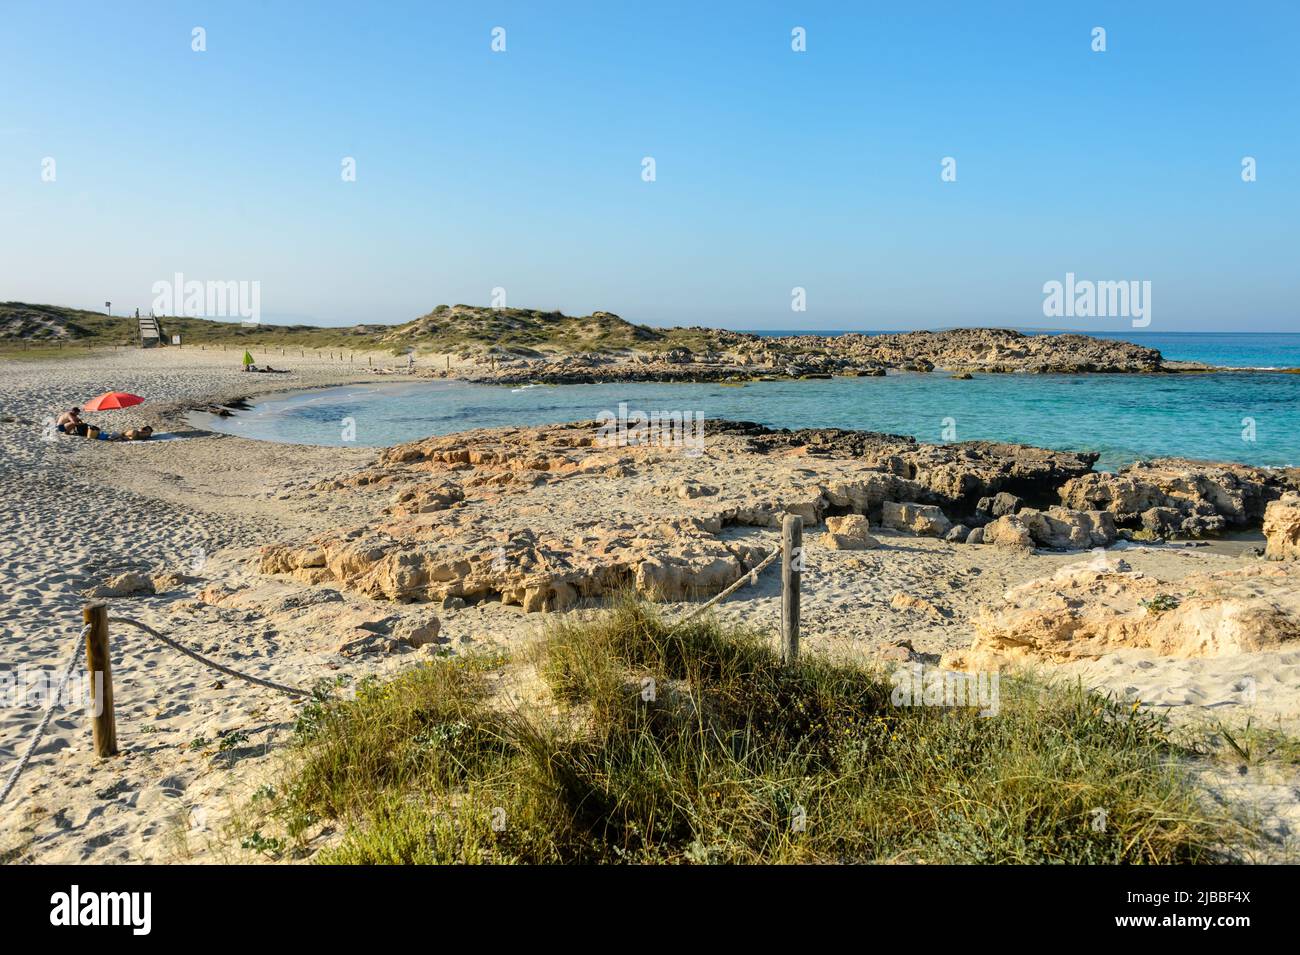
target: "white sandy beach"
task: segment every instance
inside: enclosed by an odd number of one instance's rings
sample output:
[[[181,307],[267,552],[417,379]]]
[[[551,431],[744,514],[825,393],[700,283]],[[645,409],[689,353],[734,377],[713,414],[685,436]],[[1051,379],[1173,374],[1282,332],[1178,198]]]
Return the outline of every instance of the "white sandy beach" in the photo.
[[[238,353],[187,348],[106,352],[87,358],[2,363],[0,394],[0,505],[6,531],[0,545],[0,635],[5,669],[61,668],[74,646],[86,590],[123,571],[184,575],[166,593],[109,599],[112,614],[134,617],[235,668],[295,687],[417,664],[433,648],[347,657],[338,654],[339,634],[394,615],[416,623],[432,612],[442,620],[437,650],[516,644],[539,631],[549,616],[491,602],[456,608],[372,601],[347,591],[327,608],[305,606],[305,584],[255,573],[249,561],[261,545],[322,533],[366,518],[356,498],[312,489],[320,479],[370,463],[375,450],[277,445],[190,431],[178,405],[378,378],[353,364],[267,355],[286,375],[247,375],[238,370]],[[62,710],[0,815],[0,859],[37,862],[255,861],[258,857],[222,840],[222,824],[270,774],[298,707],[288,698],[214,673],[124,626],[112,629],[119,758],[96,760],[85,715]],[[803,641],[809,651],[877,657],[902,639],[932,659],[970,645],[972,615],[1010,588],[1080,562],[1124,560],[1133,570],[1166,580],[1246,566],[1259,560],[1245,543],[1195,547],[1121,545],[1104,553],[1027,553],[880,531],[881,549],[860,552],[825,549],[811,536],[804,582]],[[1215,721],[1300,729],[1300,648],[1275,652],[1178,659],[1130,649],[1052,671],[1157,707],[1189,725]],[[1199,769],[1208,793],[1257,806],[1276,842],[1270,858],[1286,858],[1300,829],[1300,777],[1209,763]],[[146,396],[144,406],[86,417],[115,431],[147,422],[176,438],[136,445],[49,436],[42,425],[56,413],[108,389]],[[780,600],[778,580],[771,572],[718,607],[719,618],[775,628]],[[0,710],[0,773],[8,775],[43,713],[36,706]],[[599,506],[596,490],[574,484],[574,510]],[[748,529],[746,538],[769,549],[778,541],[773,530]],[[898,610],[898,593],[923,601]]]

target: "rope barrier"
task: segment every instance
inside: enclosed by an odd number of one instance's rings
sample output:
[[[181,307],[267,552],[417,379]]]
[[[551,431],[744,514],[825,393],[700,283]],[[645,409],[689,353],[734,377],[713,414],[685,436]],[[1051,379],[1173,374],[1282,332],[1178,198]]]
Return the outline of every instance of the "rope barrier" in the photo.
[[[131,626],[209,668],[251,684],[271,689],[295,697],[305,697],[311,695],[306,691],[250,675],[209,659],[140,621],[125,617],[111,617],[108,622]],[[63,694],[79,658],[78,648],[92,628],[88,624],[79,631],[54,695],[24,754],[9,776],[0,792],[0,804],[4,803],[29,763],[53,717],[55,706]],[[717,604],[748,583],[756,583],[760,573],[781,555],[783,549],[777,548],[754,567],[704,604],[684,616],[679,622],[688,622]]]
[[[91,627],[87,625],[81,629],[76,638],[67,664],[45,714],[25,752],[8,778],[0,795],[0,806],[4,803],[16,784],[18,779],[29,763],[52,719],[56,705],[64,692],[79,658],[79,648]]]
[[[181,653],[210,668],[249,683],[278,691],[291,696],[300,697],[311,696],[308,691],[280,684],[238,671],[209,659],[138,621],[123,617],[112,617],[109,622],[124,624],[135,627]]]
[[[763,570],[782,554],[782,548],[778,547],[751,570],[747,572],[725,589],[705,603],[684,616],[678,623],[686,623],[718,603],[739,589],[747,583],[756,583],[759,574]]]

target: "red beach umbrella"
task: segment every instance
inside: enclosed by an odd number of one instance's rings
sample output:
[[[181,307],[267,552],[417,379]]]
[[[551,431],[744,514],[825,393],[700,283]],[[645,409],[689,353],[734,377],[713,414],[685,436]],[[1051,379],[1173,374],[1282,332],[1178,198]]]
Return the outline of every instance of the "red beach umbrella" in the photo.
[[[83,405],[83,411],[92,412],[120,409],[143,403],[145,399],[133,394],[121,392],[108,392],[95,398]]]

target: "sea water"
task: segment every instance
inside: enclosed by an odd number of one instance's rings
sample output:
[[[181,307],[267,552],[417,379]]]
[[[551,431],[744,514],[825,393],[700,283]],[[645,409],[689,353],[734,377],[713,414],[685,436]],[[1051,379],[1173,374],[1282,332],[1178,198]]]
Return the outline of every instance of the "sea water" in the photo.
[[[272,398],[228,419],[195,414],[196,425],[255,439],[308,444],[382,446],[475,428],[532,425],[618,416],[622,403],[628,413],[702,413],[705,417],[749,421],[780,428],[834,427],[908,435],[927,443],[991,440],[1100,453],[1098,468],[1113,469],[1137,459],[1174,456],[1274,465],[1300,465],[1300,375],[1243,371],[1193,374],[976,375],[970,380],[956,380],[943,373],[892,373],[884,377],[751,382],[744,385],[640,383],[618,384],[503,386],[441,381],[419,381],[333,388]]]

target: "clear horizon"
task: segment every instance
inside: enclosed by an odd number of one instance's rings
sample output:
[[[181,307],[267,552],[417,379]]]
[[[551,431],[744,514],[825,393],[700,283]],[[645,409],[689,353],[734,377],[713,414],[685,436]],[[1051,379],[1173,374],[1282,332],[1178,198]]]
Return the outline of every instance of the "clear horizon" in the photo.
[[[818,331],[990,326],[1136,334],[1300,331],[1300,191],[1294,50],[1300,7],[1267,2],[1238,17],[1211,3],[1092,4],[1074,9],[930,4],[925,13],[744,4],[613,9],[574,3],[544,11],[513,3],[460,11],[393,3],[378,14],[353,5],[131,4],[127,9],[18,0],[0,13],[0,49],[12,87],[0,114],[0,203],[8,226],[0,236],[0,299],[124,312],[150,307],[153,285],[179,272],[199,280],[259,282],[264,323],[335,325],[406,322],[445,302],[489,306],[500,288],[509,307],[612,312],[637,324]],[[1135,327],[1129,318],[1047,318],[1043,285],[1071,274],[1093,282],[1151,282],[1150,325]],[[807,311],[791,311],[792,289],[806,289]],[[945,157],[955,159],[956,181],[941,181]],[[806,51],[792,50],[793,29],[806,30]],[[1106,51],[1094,51],[1093,28],[1105,28]],[[505,28],[503,52],[491,49],[495,27]],[[1243,181],[1244,159],[1255,162],[1256,180]],[[644,158],[654,158],[654,181],[643,179]]]

